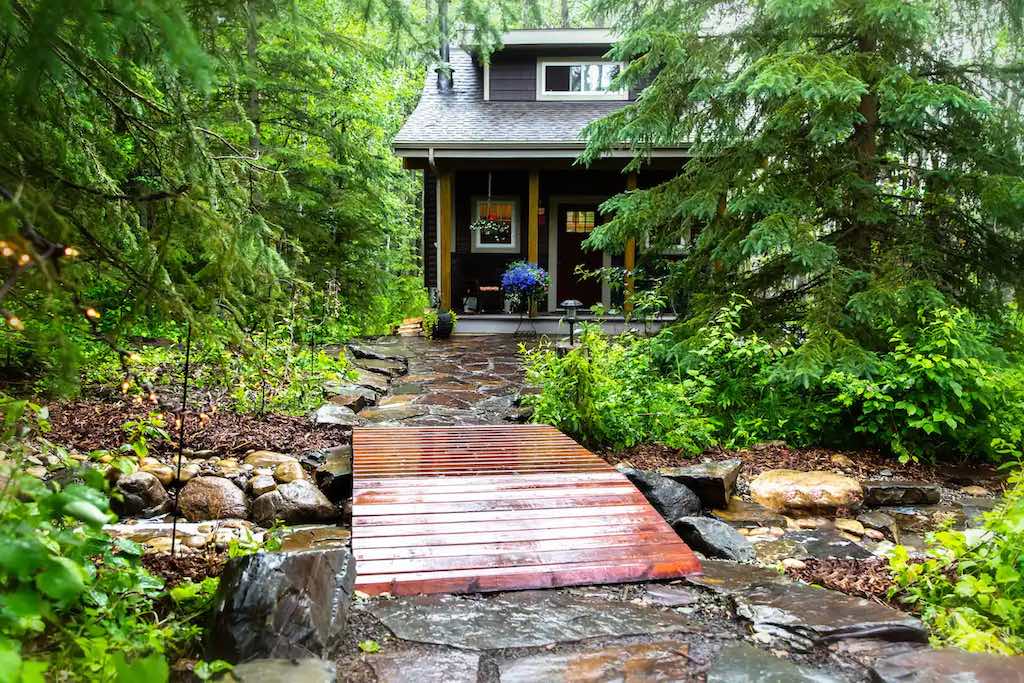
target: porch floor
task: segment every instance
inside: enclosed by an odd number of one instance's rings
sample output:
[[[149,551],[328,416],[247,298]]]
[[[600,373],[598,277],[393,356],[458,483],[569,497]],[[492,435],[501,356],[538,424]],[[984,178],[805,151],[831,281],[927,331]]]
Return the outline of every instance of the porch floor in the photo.
[[[458,319],[456,334],[511,334],[516,333],[558,336],[569,336],[569,326],[562,313],[553,313],[543,312],[530,319],[518,314],[490,313],[457,313]],[[616,334],[629,330],[640,332],[644,331],[643,321],[631,320],[627,323],[623,316],[608,316],[598,317],[586,314],[578,317],[576,330],[580,322],[597,323],[605,333]],[[648,321],[647,332],[655,332],[675,320],[675,316],[661,316]]]

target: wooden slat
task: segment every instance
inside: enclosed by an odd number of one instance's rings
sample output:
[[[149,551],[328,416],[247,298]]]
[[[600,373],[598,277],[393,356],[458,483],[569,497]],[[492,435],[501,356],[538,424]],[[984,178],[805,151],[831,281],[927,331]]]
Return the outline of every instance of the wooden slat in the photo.
[[[503,590],[669,578],[699,572],[698,560],[624,475],[558,431],[542,425],[495,425],[478,427],[356,428],[353,434],[353,548],[357,561],[357,588],[363,592],[403,594]]]

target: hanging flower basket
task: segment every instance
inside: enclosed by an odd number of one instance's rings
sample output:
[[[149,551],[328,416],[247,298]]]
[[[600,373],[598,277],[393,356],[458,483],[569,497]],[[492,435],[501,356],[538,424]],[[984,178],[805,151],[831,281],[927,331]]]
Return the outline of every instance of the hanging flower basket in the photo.
[[[486,218],[481,218],[473,222],[469,227],[470,231],[480,232],[482,240],[494,241],[505,237],[509,231],[509,225],[507,222],[499,221],[493,214],[489,214]]]

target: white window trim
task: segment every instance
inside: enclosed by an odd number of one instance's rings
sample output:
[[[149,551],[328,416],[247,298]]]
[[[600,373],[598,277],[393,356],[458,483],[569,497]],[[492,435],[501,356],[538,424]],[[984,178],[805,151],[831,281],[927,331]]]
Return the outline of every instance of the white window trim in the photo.
[[[471,253],[513,253],[518,254],[520,250],[520,198],[514,195],[496,196],[489,197],[478,195],[471,197],[471,206],[470,225],[477,220],[479,205],[488,201],[497,202],[511,202],[513,206],[512,215],[512,231],[510,244],[480,244],[480,231],[472,231]]]
[[[560,58],[554,59],[538,58],[536,79],[537,87],[536,96],[538,101],[557,101],[602,100],[623,101],[629,99],[629,93],[627,89],[617,90],[582,92],[546,92],[546,66],[567,66],[601,64],[618,65],[620,69],[626,68],[623,63],[591,57],[577,58]]]

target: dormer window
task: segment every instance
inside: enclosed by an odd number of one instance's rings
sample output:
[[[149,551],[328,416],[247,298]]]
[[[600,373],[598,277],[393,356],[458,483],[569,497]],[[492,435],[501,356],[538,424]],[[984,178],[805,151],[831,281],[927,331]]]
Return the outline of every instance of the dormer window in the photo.
[[[591,59],[559,59],[538,59],[537,88],[537,100],[628,100],[628,90],[611,90],[611,83],[618,74],[622,67],[621,63]]]

